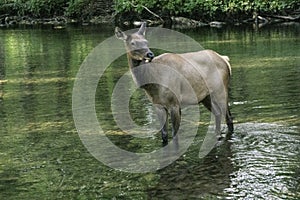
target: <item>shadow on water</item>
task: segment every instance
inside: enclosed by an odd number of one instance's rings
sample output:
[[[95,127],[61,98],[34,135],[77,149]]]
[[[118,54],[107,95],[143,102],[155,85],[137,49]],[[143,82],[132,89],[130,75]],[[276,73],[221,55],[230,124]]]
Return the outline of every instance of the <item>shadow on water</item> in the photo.
[[[150,199],[197,199],[215,197],[222,194],[224,190],[230,186],[230,175],[233,171],[233,167],[230,159],[231,155],[230,148],[230,142],[226,142],[220,147],[210,152],[211,153],[201,160],[198,158],[198,154],[199,146],[196,147],[191,155],[185,155],[190,157],[185,160],[185,156],[166,168],[158,172],[160,175],[160,179],[158,184],[155,188],[151,188],[148,193]]]

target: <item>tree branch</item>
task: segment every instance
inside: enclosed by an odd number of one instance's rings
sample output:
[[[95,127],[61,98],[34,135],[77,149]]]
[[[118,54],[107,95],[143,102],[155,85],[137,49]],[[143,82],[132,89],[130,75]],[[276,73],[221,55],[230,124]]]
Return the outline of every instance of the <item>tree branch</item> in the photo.
[[[165,21],[160,17],[160,16],[153,12],[148,8],[145,6],[141,5],[144,9],[148,11],[149,13],[158,18],[163,22]],[[135,5],[131,2],[129,2],[130,4],[131,5],[136,8],[139,6]]]
[[[277,19],[281,19],[287,21],[299,21],[300,19],[300,15],[296,16],[292,17],[294,16],[287,16],[273,15],[267,15],[267,17],[276,18]]]

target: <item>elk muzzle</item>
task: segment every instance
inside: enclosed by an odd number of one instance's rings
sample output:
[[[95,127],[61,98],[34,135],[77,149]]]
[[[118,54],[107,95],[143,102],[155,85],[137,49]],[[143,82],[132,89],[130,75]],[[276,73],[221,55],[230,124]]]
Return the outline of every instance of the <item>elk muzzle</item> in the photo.
[[[144,58],[145,62],[148,63],[146,62],[151,62],[154,57],[154,53],[153,52],[149,50],[146,54]]]

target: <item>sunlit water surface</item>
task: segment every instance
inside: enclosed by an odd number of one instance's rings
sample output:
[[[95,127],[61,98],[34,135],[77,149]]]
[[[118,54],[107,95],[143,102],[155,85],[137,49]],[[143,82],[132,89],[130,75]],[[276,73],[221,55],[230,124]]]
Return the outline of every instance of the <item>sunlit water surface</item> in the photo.
[[[231,138],[221,146],[215,149],[203,160],[198,157],[200,146],[207,129],[210,114],[202,107],[199,124],[189,124],[183,120],[183,125],[199,126],[198,133],[188,151],[173,164],[154,173],[134,174],[118,171],[107,167],[90,155],[79,139],[72,117],[72,92],[75,76],[81,64],[90,51],[106,38],[112,36],[114,27],[71,27],[61,30],[55,30],[45,27],[5,29],[0,29],[0,195],[1,199],[152,199],[300,199],[300,133],[299,129],[300,91],[299,24],[255,28],[249,27],[233,27],[221,29],[204,28],[189,30],[178,30],[199,41],[204,48],[213,49],[230,57],[233,70],[230,93],[230,101],[232,112],[235,118],[235,131]],[[117,60],[105,71],[105,76],[100,79],[96,96],[96,111],[101,126],[115,144],[124,149],[134,152],[148,152],[162,147],[159,134],[146,138],[139,138],[124,134],[117,126],[111,114],[110,99],[114,85],[123,74],[127,72],[127,62],[125,56]],[[130,105],[131,116],[138,125],[149,125],[155,116],[149,102],[142,91],[137,90],[131,98]]]

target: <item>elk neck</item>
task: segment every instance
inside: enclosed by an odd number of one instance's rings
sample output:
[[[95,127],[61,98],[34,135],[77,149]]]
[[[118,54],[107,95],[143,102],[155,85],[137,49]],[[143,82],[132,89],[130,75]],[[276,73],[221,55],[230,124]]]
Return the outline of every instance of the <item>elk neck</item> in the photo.
[[[132,58],[128,53],[127,56],[128,60],[129,68],[132,69],[140,65],[142,62],[141,60],[136,60]]]

